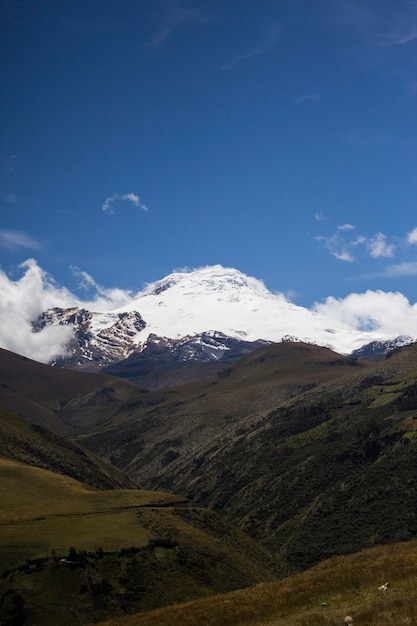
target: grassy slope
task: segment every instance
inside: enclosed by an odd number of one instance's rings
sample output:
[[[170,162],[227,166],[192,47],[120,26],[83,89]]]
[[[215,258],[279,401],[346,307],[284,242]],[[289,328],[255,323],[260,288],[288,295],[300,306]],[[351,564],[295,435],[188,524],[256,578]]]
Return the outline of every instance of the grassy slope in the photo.
[[[0,348],[0,406],[19,414],[27,420],[41,425],[56,432],[67,433],[78,427],[92,424],[103,420],[115,412],[120,405],[138,391],[138,387],[130,382],[114,377],[84,372],[55,368],[37,362]]]
[[[212,626],[342,626],[345,616],[351,616],[354,624],[365,626],[417,626],[417,597],[415,593],[417,582],[417,540],[369,549],[350,556],[334,557],[298,575],[273,583],[259,584],[254,587],[151,612],[106,622],[106,626],[193,626],[199,625]],[[378,591],[378,585],[390,581],[391,588],[386,592]]]
[[[2,545],[0,562],[2,566],[16,564],[28,559],[38,558],[50,554],[52,550],[62,551],[82,541],[86,542],[85,549],[95,549],[104,543],[107,548],[129,547],[133,537],[128,536],[125,541],[119,525],[117,534],[114,533],[114,526],[109,525],[107,535],[100,535],[97,526],[104,517],[111,519],[117,514],[132,510],[136,507],[163,504],[175,504],[184,500],[175,496],[133,489],[102,491],[81,483],[67,476],[57,474],[47,470],[27,465],[6,457],[0,457],[0,499],[3,505],[0,513],[1,537],[0,541]]]
[[[11,412],[0,408],[0,449],[3,454],[25,463],[67,475],[102,489],[127,488],[137,487],[124,474],[108,463],[96,457],[92,453],[69,441],[62,436],[53,433],[38,425],[29,424]]]
[[[37,626],[82,623],[128,612],[148,610],[171,603],[252,585],[258,581],[275,579],[278,567],[269,553],[232,526],[224,522],[214,513],[193,507],[182,498],[166,494],[136,490],[99,491],[66,477],[0,456],[0,500],[2,504],[0,515],[0,623],[5,604],[12,589],[16,597],[23,598],[28,625]],[[80,567],[59,567],[59,558],[69,557],[71,547],[75,548]]]

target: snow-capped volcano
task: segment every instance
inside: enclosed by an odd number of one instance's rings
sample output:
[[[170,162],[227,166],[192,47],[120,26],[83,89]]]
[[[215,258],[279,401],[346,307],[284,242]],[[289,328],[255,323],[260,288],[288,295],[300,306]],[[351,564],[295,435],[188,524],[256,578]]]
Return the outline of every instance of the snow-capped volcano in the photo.
[[[324,321],[320,315],[288,302],[283,295],[275,295],[268,291],[261,281],[247,276],[236,270],[215,266],[184,273],[180,272],[171,274],[162,280],[148,286],[128,305],[118,309],[115,313],[138,310],[147,324],[142,336],[151,334],[173,338],[216,330],[226,335],[251,341],[262,339],[273,341],[280,341],[284,335],[295,335],[301,338],[314,337],[321,331],[321,340],[328,344],[331,332],[323,331]]]
[[[197,341],[209,334],[224,347],[223,336],[250,342],[261,340],[277,342],[296,339],[329,347],[342,354],[348,354],[367,343],[394,339],[396,335],[383,333],[375,322],[367,325],[373,330],[363,330],[353,323],[293,304],[286,299],[284,295],[271,293],[261,281],[245,275],[237,270],[216,265],[188,272],[175,272],[162,279],[147,286],[126,305],[118,309],[104,313],[89,312],[82,309],[50,310],[42,315],[34,325],[34,330],[40,330],[49,325],[73,325],[75,336],[69,345],[72,356],[79,364],[88,360],[94,360],[102,365],[125,358],[135,351],[141,351],[152,341],[162,338],[174,341],[192,337]]]

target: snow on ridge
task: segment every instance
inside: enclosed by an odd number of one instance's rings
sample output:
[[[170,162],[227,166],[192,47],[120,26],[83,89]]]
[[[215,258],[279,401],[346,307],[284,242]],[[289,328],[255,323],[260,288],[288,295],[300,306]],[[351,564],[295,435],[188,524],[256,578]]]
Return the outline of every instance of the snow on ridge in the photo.
[[[111,314],[138,311],[146,323],[146,327],[135,336],[134,342],[138,345],[144,342],[150,334],[177,339],[187,335],[197,335],[214,329],[232,337],[253,341],[260,339],[279,342],[283,336],[291,335],[296,336],[301,340],[329,347],[341,353],[347,354],[366,343],[375,340],[383,340],[389,338],[375,330],[364,331],[352,328],[349,324],[329,319],[319,311],[296,305],[288,301],[283,294],[272,294],[261,280],[247,276],[235,269],[216,265],[185,272],[174,272],[163,279],[147,285],[129,304],[115,310]]]
[[[108,350],[114,355],[142,349],[150,335],[171,340],[180,340],[186,337],[197,337],[202,334],[217,333],[245,341],[256,341],[260,340],[276,342],[286,341],[288,337],[295,337],[299,340],[328,347],[342,354],[348,354],[370,342],[393,340],[394,336],[382,331],[383,325],[377,322],[365,328],[361,317],[358,322],[355,311],[347,317],[338,309],[336,300],[329,308],[317,305],[310,309],[291,303],[282,293],[274,294],[267,289],[262,281],[249,277],[237,270],[216,265],[191,271],[175,272],[162,279],[148,285],[128,303],[119,308],[100,313],[76,308],[54,313],[59,323],[60,316],[68,317],[68,324],[74,316],[74,323],[83,323],[85,332],[91,333],[90,345],[99,351]],[[81,316],[77,315],[77,311],[83,312]]]
[[[162,279],[147,285],[128,306],[130,307],[132,303],[145,297],[160,295],[165,292],[176,293],[184,295],[196,295],[199,293],[216,292],[220,297],[223,295],[229,297],[233,294],[240,295],[245,292],[250,292],[267,295],[272,295],[267,289],[261,280],[246,275],[233,268],[225,268],[220,265],[202,267],[192,271],[174,272]]]
[[[329,347],[346,355],[371,342],[397,342],[398,336],[405,335],[417,342],[417,303],[412,303],[400,292],[368,291],[340,297],[329,296],[307,308],[291,303],[283,293],[271,293],[261,280],[247,276],[236,269],[214,265],[188,271],[176,271],[162,279],[147,285],[136,295],[120,289],[108,289],[98,286],[91,277],[91,285],[96,287],[96,295],[86,302],[58,285],[32,260],[24,264],[26,275],[15,283],[3,275],[5,298],[0,312],[3,322],[2,347],[42,362],[65,358],[71,353],[74,360],[80,356],[85,359],[107,358],[106,354],[116,355],[142,349],[150,334],[175,340],[210,332],[219,332],[230,337],[250,341],[286,341],[288,337]]]

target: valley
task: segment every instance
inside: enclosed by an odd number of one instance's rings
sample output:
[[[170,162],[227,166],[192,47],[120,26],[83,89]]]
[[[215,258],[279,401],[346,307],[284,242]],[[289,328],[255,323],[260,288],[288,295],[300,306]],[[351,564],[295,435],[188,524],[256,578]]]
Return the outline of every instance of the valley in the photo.
[[[404,594],[416,572],[404,564],[415,559],[417,480],[417,344],[404,346],[373,362],[342,355],[319,346],[297,342],[262,345],[218,370],[186,383],[150,389],[120,377],[48,366],[2,350],[0,436],[1,544],[0,619],[38,626],[84,624],[114,619],[114,625],[195,623],[196,615],[203,624],[338,624],[342,608],[354,607],[363,616],[370,601],[377,615],[394,615],[392,624],[414,624],[408,617],[415,610]],[[392,581],[405,568],[397,583],[398,605],[373,598],[373,586],[382,582],[384,567]],[[343,580],[347,595],[320,582],[323,574]],[[297,590],[298,606],[287,605],[288,589]],[[388,567],[389,555],[397,555],[401,565]],[[330,610],[319,609],[319,598],[325,596]],[[57,607],[56,597],[67,598]],[[377,624],[369,615],[366,624]]]

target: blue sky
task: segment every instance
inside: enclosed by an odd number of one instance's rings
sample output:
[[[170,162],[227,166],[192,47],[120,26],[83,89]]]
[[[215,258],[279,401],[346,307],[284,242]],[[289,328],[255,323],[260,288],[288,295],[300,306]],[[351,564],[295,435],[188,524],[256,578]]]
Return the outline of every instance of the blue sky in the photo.
[[[417,143],[417,2],[413,0],[179,0],[70,0],[4,0],[2,10],[1,185],[0,270],[13,282],[28,270],[18,266],[31,257],[59,283],[82,296],[87,276],[104,289],[137,290],[179,268],[193,268],[220,263],[261,279],[271,291],[282,292],[298,304],[308,306],[329,296],[341,298],[368,290],[399,291],[412,303],[417,302]]]

